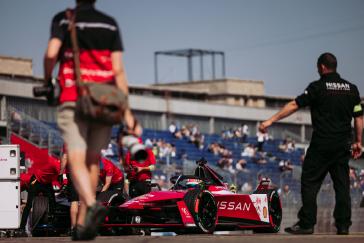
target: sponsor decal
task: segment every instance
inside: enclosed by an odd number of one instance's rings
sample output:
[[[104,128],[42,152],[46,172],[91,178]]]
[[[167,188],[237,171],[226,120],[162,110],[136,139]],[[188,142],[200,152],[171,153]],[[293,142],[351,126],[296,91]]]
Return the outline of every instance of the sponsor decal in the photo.
[[[264,222],[269,222],[268,202],[268,199],[266,194],[251,194],[250,197],[256,211],[259,216],[260,220]]]
[[[0,158],[0,162],[7,162],[8,161],[7,158]]]
[[[266,206],[263,208],[263,217],[266,218],[267,218],[268,214],[268,210]]]
[[[181,210],[185,216],[185,217],[189,219],[190,217],[191,219],[191,215],[186,207],[182,207]]]
[[[326,86],[327,90],[341,90],[350,91],[350,85],[345,83],[333,82],[326,82]]]
[[[232,201],[230,202],[224,201],[220,201],[218,202],[217,203],[217,208],[223,210],[236,211],[240,210],[241,211],[250,211],[251,203],[243,202],[245,203]]]
[[[67,88],[75,86],[76,82],[75,84],[75,80],[69,79],[65,79],[65,87],[67,87]]]

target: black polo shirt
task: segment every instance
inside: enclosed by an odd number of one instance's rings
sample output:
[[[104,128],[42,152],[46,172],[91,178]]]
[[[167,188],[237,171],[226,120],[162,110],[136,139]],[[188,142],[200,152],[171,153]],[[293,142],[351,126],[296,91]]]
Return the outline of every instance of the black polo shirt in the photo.
[[[75,10],[76,14],[76,24],[78,44],[80,49],[92,50],[95,51],[100,50],[123,51],[123,46],[118,25],[114,18],[98,10],[91,4],[84,3],[84,4],[77,6]],[[62,11],[54,16],[51,27],[51,38],[59,38],[63,43],[62,49],[72,48],[71,39],[68,29],[68,20],[66,16],[66,11]]]
[[[339,74],[334,72],[335,73],[324,74],[320,79],[309,84],[304,93],[299,96],[295,99],[298,106],[301,107],[309,106],[311,111],[311,115],[313,130],[311,144],[318,144],[321,146],[335,147],[350,144],[352,140],[352,131],[351,122],[353,117],[362,116],[363,114],[359,92],[355,85],[341,78]]]

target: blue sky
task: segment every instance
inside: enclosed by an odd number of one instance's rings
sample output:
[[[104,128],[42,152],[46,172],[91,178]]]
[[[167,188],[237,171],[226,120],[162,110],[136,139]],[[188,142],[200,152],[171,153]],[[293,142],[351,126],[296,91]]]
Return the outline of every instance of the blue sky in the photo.
[[[364,1],[358,0],[209,0],[97,0],[96,8],[115,17],[121,29],[125,50],[124,60],[130,84],[149,84],[154,82],[153,53],[156,51],[195,48],[224,51],[226,58],[226,77],[254,80],[264,80],[267,95],[294,96],[302,92],[309,82],[318,78],[316,67],[316,60],[320,53],[328,51],[334,53],[338,59],[338,72],[345,78],[356,84],[364,97],[364,78],[361,72],[364,68]],[[0,55],[29,58],[33,59],[34,71],[35,76],[42,76],[42,59],[49,35],[50,21],[55,13],[75,5],[73,0],[34,0],[30,1],[16,0],[1,0],[0,5]],[[187,80],[187,63],[185,59],[174,57],[160,57],[159,71],[160,82]],[[205,78],[212,77],[211,59],[205,58]],[[199,79],[199,62],[197,58],[194,62],[194,78]],[[221,67],[217,61],[217,75]]]

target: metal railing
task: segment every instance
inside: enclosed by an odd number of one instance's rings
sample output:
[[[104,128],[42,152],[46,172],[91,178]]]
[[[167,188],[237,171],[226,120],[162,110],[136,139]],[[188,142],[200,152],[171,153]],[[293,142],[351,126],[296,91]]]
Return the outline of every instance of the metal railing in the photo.
[[[30,116],[20,111],[13,107],[8,106],[7,113],[7,122],[8,136],[8,140],[10,140],[9,136],[12,133],[16,134],[27,140],[29,142],[42,148],[48,148],[49,153],[57,156],[59,155],[63,145],[63,141],[59,131],[53,127]]]

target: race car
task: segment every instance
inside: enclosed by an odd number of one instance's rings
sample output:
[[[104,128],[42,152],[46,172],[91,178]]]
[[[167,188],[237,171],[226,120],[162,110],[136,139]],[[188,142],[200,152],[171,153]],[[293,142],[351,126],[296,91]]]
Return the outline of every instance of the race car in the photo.
[[[125,202],[120,205],[109,205],[109,215],[102,226],[101,232],[111,232],[114,234],[122,234],[126,232],[131,232],[135,227],[143,230],[138,232],[162,231],[173,232],[178,234],[193,233],[212,233],[216,230],[227,230],[250,229],[258,233],[275,233],[279,231],[282,218],[282,210],[279,196],[276,190],[269,188],[270,180],[262,180],[256,190],[251,194],[237,194],[229,190],[226,184],[224,184],[221,176],[208,166],[206,160],[202,159],[195,163],[198,163],[194,175],[183,175],[172,177],[171,181],[173,185],[171,189],[167,191],[153,191]]]

